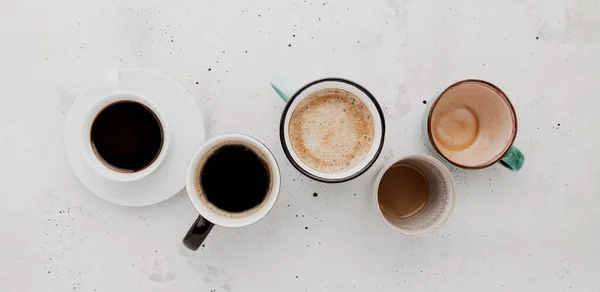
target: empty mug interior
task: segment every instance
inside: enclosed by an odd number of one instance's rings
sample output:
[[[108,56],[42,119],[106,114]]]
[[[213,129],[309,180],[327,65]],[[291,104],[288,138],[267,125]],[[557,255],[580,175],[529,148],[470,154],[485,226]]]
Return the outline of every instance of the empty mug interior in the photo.
[[[428,125],[428,135],[434,147],[440,155],[450,162],[460,167],[467,168],[483,168],[495,163],[509,150],[516,136],[517,121],[515,112],[512,105],[504,93],[497,87],[487,82],[478,80],[465,80],[457,83],[446,89],[434,103],[429,114]],[[464,148],[456,148],[448,145],[444,140],[460,141],[467,135],[464,124],[456,127],[443,118],[454,113],[462,115],[464,120],[473,119],[476,124],[474,131],[474,140]],[[441,136],[439,128],[453,128],[456,130]]]
[[[335,182],[344,181],[351,178],[365,170],[371,165],[380,152],[383,141],[383,131],[384,127],[379,106],[373,96],[363,88],[353,82],[341,79],[333,79],[327,79],[319,80],[307,85],[298,91],[291,100],[285,112],[282,127],[284,150],[293,163],[298,167],[306,174],[315,179],[328,182]],[[357,164],[351,168],[340,172],[330,173],[321,172],[310,167],[302,161],[292,147],[289,135],[289,128],[291,116],[296,108],[302,101],[313,93],[323,89],[341,89],[351,93],[360,99],[367,107],[373,119],[374,125],[374,129],[373,142],[366,156]]]
[[[448,170],[438,161],[428,156],[422,155],[412,155],[395,162],[384,170],[379,177],[375,191],[375,195],[378,196],[379,186],[384,173],[391,168],[399,164],[409,165],[419,170],[425,177],[429,185],[429,195],[425,206],[414,215],[403,219],[392,217],[382,211],[376,198],[377,207],[384,221],[394,230],[405,235],[412,236],[420,236],[425,235],[435,230],[442,225],[452,210],[454,204],[455,194],[453,180]]]

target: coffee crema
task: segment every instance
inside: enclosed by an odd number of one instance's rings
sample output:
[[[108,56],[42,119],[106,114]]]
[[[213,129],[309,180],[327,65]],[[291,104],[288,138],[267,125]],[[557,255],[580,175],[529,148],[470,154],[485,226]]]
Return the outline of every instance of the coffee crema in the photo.
[[[220,215],[235,218],[244,217],[252,213],[263,205],[271,192],[273,181],[271,168],[264,154],[254,146],[242,141],[228,141],[212,148],[200,161],[196,170],[196,187],[199,197],[207,206]]]
[[[370,150],[373,143],[374,131],[374,122],[371,112],[363,102],[355,95],[342,89],[330,88],[316,91],[312,93],[298,104],[291,116],[288,130],[292,148],[301,161],[313,169],[325,173],[336,173],[350,169],[362,161]]]

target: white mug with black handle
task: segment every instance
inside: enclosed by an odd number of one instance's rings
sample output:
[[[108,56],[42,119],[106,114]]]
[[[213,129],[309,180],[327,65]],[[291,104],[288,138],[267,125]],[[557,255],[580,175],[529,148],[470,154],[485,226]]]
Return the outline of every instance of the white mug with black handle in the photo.
[[[208,235],[214,225],[226,227],[243,227],[254,223],[265,217],[274,205],[279,194],[280,184],[280,175],[277,163],[273,155],[265,145],[250,136],[239,134],[228,134],[215,137],[204,143],[193,155],[188,165],[186,176],[186,188],[190,202],[200,214],[183,239],[184,245],[192,250],[197,250]]]

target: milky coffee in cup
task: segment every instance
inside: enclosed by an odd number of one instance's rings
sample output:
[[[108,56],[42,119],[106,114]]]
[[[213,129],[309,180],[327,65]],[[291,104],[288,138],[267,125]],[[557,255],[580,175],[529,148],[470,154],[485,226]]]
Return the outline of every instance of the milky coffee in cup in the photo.
[[[289,124],[289,135],[293,149],[303,163],[316,170],[323,173],[337,173],[350,169],[360,163],[368,154],[373,143],[374,135],[374,121],[371,113],[365,104],[357,96],[345,90],[336,88],[326,88],[314,92],[300,102],[293,112]]]

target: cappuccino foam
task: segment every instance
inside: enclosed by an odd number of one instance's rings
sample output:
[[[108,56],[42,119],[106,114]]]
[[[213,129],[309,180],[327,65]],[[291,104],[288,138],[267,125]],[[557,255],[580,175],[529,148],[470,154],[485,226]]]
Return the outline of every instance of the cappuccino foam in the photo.
[[[345,90],[331,88],[316,91],[301,101],[292,114],[289,125],[289,136],[292,148],[298,156],[300,160],[313,169],[325,173],[333,173],[345,171],[359,164],[368,153],[373,143],[374,131],[374,122],[371,113],[365,104],[353,94]]]

